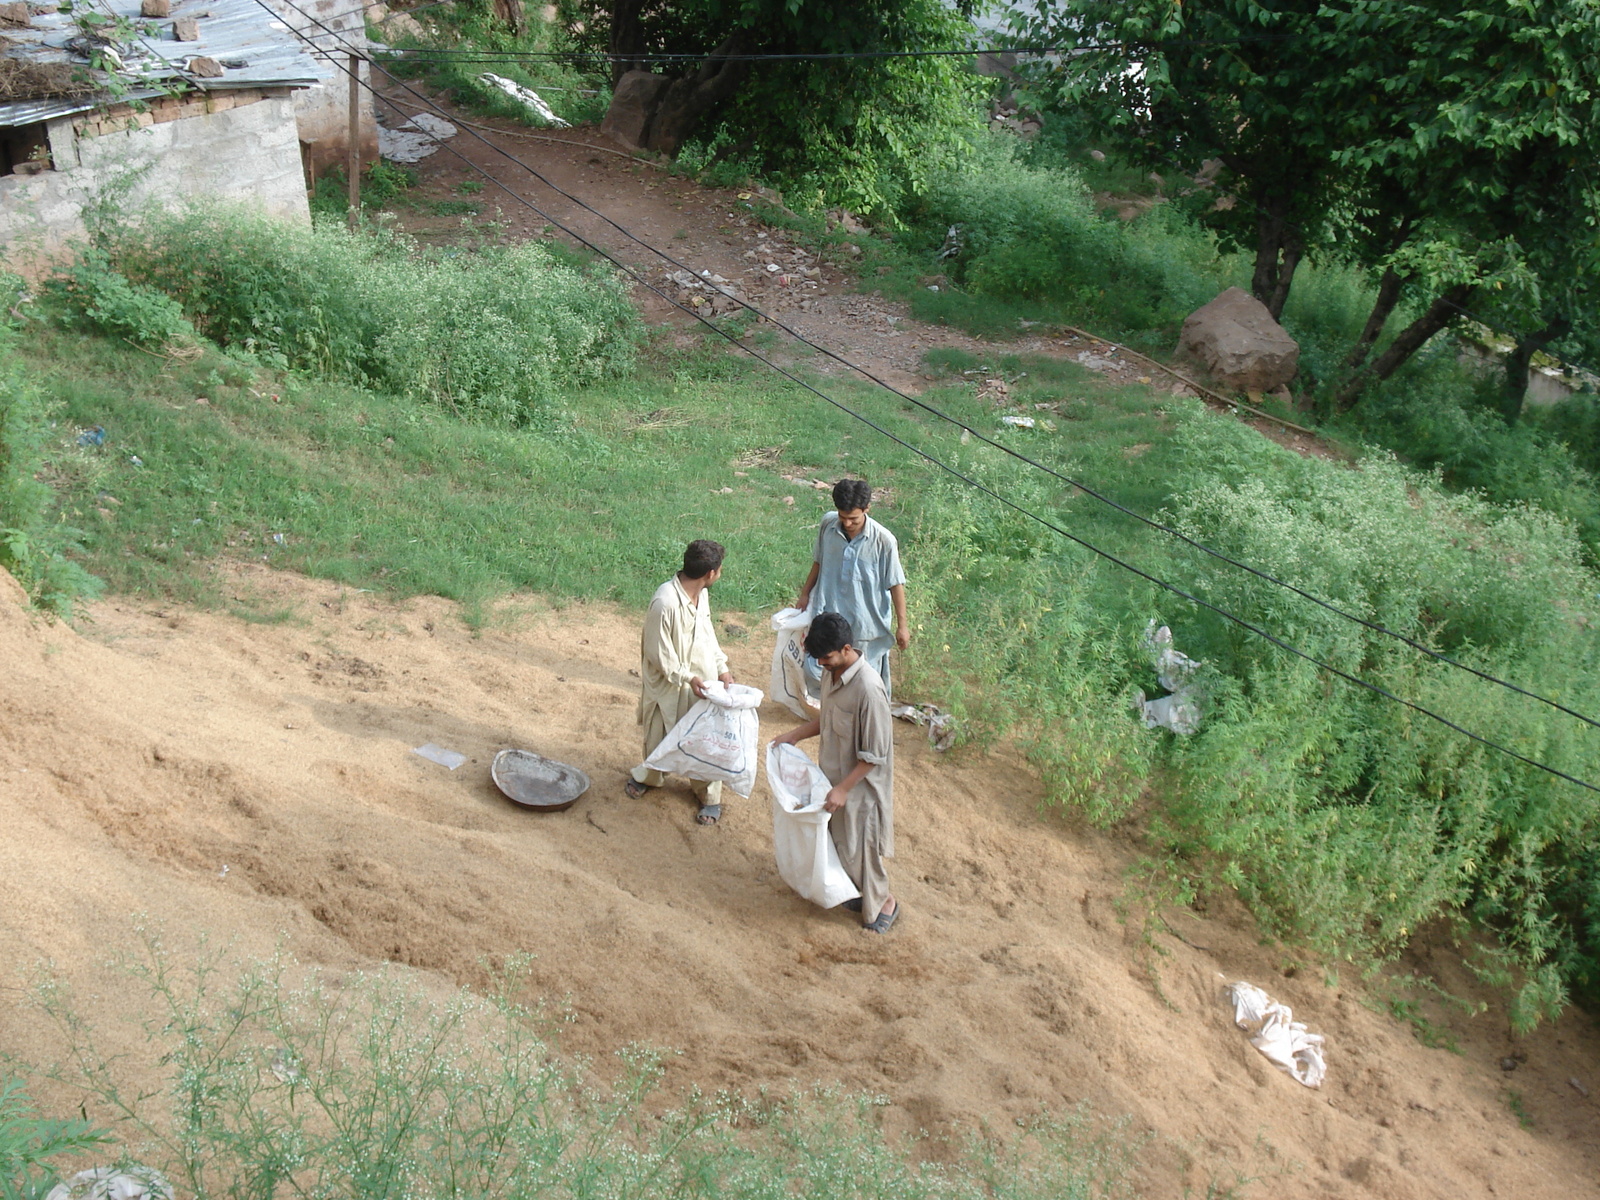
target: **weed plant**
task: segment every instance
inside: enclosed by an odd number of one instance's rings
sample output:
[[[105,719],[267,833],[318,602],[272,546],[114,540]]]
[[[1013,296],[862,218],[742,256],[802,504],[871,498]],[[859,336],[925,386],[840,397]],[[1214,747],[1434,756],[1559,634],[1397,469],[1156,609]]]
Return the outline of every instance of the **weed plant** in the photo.
[[[362,172],[360,196],[362,212],[369,212],[391,207],[403,202],[407,192],[418,183],[418,174],[411,169],[380,158]],[[310,199],[310,208],[314,216],[333,221],[346,220],[349,211],[348,174],[343,167],[334,166],[317,178]]]
[[[57,616],[71,616],[78,602],[98,594],[100,584],[73,556],[84,535],[61,516],[50,480],[51,463],[84,458],[87,452],[73,445],[55,420],[59,409],[28,371],[16,352],[17,330],[0,324],[0,566],[17,578],[37,606]],[[13,298],[21,293],[20,281],[0,279],[0,284]]]
[[[60,1181],[59,1161],[102,1146],[111,1140],[109,1135],[82,1119],[52,1119],[41,1116],[17,1078],[0,1080],[0,1200],[43,1200]]]
[[[914,1147],[890,1147],[877,1127],[873,1098],[820,1090],[785,1099],[690,1096],[674,1108],[657,1094],[661,1055],[640,1046],[620,1051],[616,1080],[600,1083],[551,1045],[551,1022],[518,1002],[518,963],[509,963],[487,995],[426,996],[398,969],[346,979],[335,990],[283,959],[240,967],[211,956],[181,967],[147,934],[145,952],[130,965],[129,1008],[144,1015],[145,1059],[165,1074],[159,1093],[141,1093],[123,1076],[123,1063],[99,1049],[105,1032],[85,1022],[69,994],[48,980],[36,995],[67,1045],[66,1060],[45,1072],[81,1095],[122,1134],[136,1159],[163,1172],[182,1194],[213,1200],[250,1200],[282,1194],[349,1197],[612,1197],[753,1200],[782,1196],[824,1200],[1081,1200],[1125,1194],[1133,1147],[1117,1130],[1097,1133],[1085,1115],[1035,1121],[1005,1144],[975,1134],[948,1167],[917,1161]]]
[[[615,375],[630,367],[639,333],[638,318],[614,276],[600,268],[576,269],[537,243],[459,251],[425,251],[400,236],[379,232],[348,232],[328,222],[307,230],[237,209],[195,207],[173,212],[153,212],[101,236],[105,264],[80,267],[73,296],[97,297],[121,287],[106,271],[117,271],[148,297],[151,288],[170,297],[205,335],[273,366],[290,367],[439,403],[455,412],[512,424],[547,420],[557,390]],[[78,311],[92,323],[99,308],[80,302]]]

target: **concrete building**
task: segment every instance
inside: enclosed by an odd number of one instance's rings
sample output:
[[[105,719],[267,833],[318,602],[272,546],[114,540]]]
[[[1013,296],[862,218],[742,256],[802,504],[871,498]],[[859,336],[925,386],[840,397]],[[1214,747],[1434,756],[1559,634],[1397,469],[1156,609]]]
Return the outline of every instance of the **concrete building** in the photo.
[[[255,0],[104,0],[94,11],[116,18],[115,24],[94,24],[19,4],[0,5],[0,21],[10,12],[0,56],[0,264],[21,271],[59,256],[62,245],[84,233],[84,213],[99,204],[130,211],[146,204],[209,197],[248,202],[285,219],[308,221],[307,182],[316,165],[344,159],[348,140],[348,76],[318,54],[284,20]],[[365,45],[359,0],[293,0],[305,13],[358,44]],[[369,102],[363,106],[363,162],[376,157],[376,133]],[[316,31],[326,43],[335,35]]]
[[[323,78],[294,94],[294,109],[309,183],[331,166],[343,167],[347,160],[349,129],[349,47],[367,48],[365,8],[368,0],[267,0],[294,35],[313,45],[312,56],[324,70]],[[357,99],[362,163],[376,162],[378,154],[377,130],[370,92],[365,86],[359,88]],[[362,61],[356,65],[363,85],[371,83],[370,65]]]

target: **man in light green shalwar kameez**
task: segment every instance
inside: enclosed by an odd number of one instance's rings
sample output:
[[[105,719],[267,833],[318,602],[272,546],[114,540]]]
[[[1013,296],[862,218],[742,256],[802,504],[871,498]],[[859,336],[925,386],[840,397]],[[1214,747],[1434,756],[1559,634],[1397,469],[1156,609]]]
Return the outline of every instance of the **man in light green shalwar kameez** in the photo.
[[[676,723],[703,694],[706,681],[734,682],[711,621],[707,589],[720,577],[725,548],[713,541],[701,539],[687,545],[682,570],[657,589],[647,612],[641,640],[641,695],[636,717],[644,732],[644,755],[648,759]],[[721,782],[690,781],[701,806],[695,820],[702,825],[714,825],[721,816]],[[632,769],[625,790],[632,798],[664,783],[666,776],[641,764]]]

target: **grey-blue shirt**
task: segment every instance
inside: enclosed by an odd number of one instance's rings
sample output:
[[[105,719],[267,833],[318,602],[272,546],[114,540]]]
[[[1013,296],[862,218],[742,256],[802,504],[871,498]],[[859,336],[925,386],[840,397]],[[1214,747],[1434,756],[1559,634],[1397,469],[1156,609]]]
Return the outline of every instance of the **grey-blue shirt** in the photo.
[[[841,529],[837,512],[822,517],[813,556],[820,569],[809,607],[812,612],[840,612],[850,623],[858,645],[892,635],[893,606],[890,589],[906,582],[894,535],[870,517],[855,539],[847,539]]]

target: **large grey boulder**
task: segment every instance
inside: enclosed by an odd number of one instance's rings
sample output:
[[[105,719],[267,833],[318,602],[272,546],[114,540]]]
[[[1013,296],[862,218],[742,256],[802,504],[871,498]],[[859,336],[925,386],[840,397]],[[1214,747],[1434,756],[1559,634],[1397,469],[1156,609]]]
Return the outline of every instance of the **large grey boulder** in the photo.
[[[622,75],[613,91],[613,97],[600,130],[627,150],[638,151],[647,148],[650,127],[662,94],[672,81],[666,76],[642,70],[630,70]]]
[[[1267,392],[1287,384],[1297,373],[1299,346],[1271,316],[1265,305],[1240,288],[1232,287],[1186,318],[1179,338],[1178,355],[1200,363],[1216,381],[1246,392]]]

